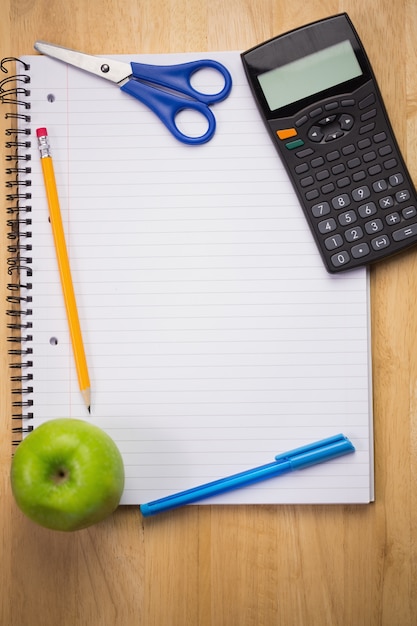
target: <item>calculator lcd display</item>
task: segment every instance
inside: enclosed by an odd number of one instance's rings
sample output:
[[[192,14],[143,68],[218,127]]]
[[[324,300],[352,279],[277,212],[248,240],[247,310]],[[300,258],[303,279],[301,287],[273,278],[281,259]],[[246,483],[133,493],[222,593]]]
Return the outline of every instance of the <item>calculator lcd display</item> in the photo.
[[[362,71],[349,39],[319,51],[292,62],[259,75],[258,80],[269,107],[273,111],[340,84],[362,75]]]

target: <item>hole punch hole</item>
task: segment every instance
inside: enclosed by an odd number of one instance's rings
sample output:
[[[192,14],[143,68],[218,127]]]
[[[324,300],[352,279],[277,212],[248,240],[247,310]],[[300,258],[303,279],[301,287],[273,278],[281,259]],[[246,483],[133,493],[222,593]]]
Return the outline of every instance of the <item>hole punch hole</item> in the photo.
[[[50,345],[54,346],[58,345],[58,339],[55,337],[51,337],[49,341]]]
[[[47,95],[47,101],[51,103],[55,102],[56,98],[54,94],[51,93]]]

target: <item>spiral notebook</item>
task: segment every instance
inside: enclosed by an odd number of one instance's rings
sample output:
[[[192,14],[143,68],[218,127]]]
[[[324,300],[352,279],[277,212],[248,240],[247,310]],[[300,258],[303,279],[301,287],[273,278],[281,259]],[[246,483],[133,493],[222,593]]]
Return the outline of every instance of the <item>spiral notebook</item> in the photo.
[[[122,504],[139,504],[274,460],[276,454],[341,432],[351,438],[357,453],[208,500],[209,504],[366,503],[373,499],[372,406],[368,273],[364,268],[333,277],[325,271],[292,187],[255,107],[237,52],[224,53],[145,55],[121,58],[159,64],[177,63],[210,56],[226,65],[234,78],[231,96],[212,108],[218,123],[214,139],[202,146],[185,146],[174,139],[151,111],[109,83],[46,57],[31,55],[16,62],[3,61],[9,76],[0,83],[1,96],[10,126],[7,130],[8,311],[14,430],[28,432],[50,418],[70,416],[92,421],[108,432],[120,448],[127,472]],[[40,125],[48,128],[75,290],[92,385],[91,416],[87,412],[79,391],[48,214],[35,131]]]

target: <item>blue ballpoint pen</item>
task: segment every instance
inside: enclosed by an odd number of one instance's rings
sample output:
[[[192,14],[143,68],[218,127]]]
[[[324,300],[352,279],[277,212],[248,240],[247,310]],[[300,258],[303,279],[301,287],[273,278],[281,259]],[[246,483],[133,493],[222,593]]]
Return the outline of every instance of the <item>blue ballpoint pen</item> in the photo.
[[[144,504],[140,505],[141,514],[146,517],[199,501],[203,499],[236,489],[295,470],[301,469],[350,453],[356,451],[350,440],[341,433],[332,437],[315,442],[276,456],[274,462],[248,470],[223,478]]]

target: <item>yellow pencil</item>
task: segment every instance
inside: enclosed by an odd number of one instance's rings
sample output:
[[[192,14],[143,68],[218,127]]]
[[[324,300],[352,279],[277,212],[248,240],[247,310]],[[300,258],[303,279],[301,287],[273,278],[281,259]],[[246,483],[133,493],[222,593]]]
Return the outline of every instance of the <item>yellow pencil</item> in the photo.
[[[46,128],[38,128],[37,133],[43,174],[56,253],[70,333],[80,390],[88,410],[90,412],[91,396],[90,381],[76,301],[67,250],[58,196],[54,170]]]

